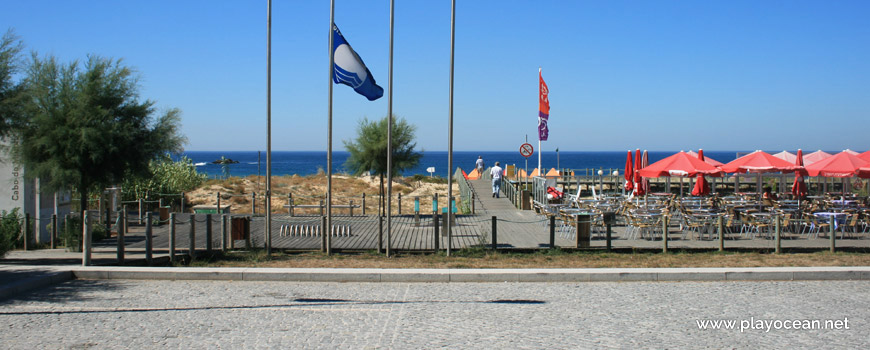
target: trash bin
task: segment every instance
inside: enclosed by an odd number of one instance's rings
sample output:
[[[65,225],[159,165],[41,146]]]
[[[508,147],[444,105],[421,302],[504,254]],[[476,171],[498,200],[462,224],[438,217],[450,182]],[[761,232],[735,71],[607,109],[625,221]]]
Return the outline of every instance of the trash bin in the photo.
[[[589,248],[591,245],[591,235],[592,213],[581,213],[577,215],[577,227],[576,244],[576,248]]]
[[[163,206],[165,207],[159,207],[158,209],[158,213],[159,219],[162,223],[168,220],[170,215],[169,214],[170,207],[168,206]]]
[[[233,217],[231,220],[231,238],[234,240],[248,240],[250,235],[250,217]]]

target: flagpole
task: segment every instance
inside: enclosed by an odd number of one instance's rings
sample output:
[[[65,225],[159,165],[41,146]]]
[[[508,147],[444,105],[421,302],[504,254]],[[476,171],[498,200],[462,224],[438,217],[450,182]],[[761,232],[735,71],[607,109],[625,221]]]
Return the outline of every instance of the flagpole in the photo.
[[[265,244],[267,255],[271,254],[271,190],[271,21],[272,8],[271,10],[272,1],[268,0],[267,11],[267,27],[268,25],[267,36],[267,158],[266,181],[265,206],[266,225],[265,226]],[[220,213],[220,207],[217,212]]]
[[[327,184],[326,227],[322,228],[322,232],[325,238],[321,243],[326,245],[322,248],[328,255],[331,254],[331,236],[326,233],[331,232],[332,222],[332,142],[333,86],[334,64],[333,38],[334,18],[334,0],[330,0],[330,7],[329,50],[328,110],[327,154]]]
[[[453,212],[452,193],[452,184],[453,150],[453,108],[454,86],[454,61],[455,39],[455,9],[456,1],[452,0],[451,11],[451,41],[450,62],[449,85],[449,110],[448,133],[448,168],[447,177],[448,181],[447,216],[445,219],[447,225],[446,231],[448,240],[447,245],[447,256],[451,256],[452,244],[452,223],[451,221]]]
[[[392,113],[393,81],[393,54],[394,20],[394,0],[390,0],[390,33],[389,46],[388,93],[388,102],[387,149],[387,212],[387,239],[386,256],[391,257],[391,219],[392,167],[392,154],[393,150],[392,139],[392,129],[393,117]]]

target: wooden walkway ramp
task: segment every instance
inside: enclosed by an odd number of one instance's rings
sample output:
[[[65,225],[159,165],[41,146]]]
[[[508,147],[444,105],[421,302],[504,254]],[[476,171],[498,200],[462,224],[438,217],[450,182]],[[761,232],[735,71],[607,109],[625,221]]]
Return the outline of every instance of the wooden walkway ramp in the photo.
[[[546,218],[530,210],[518,210],[506,197],[493,198],[491,180],[482,179],[469,181],[476,198],[476,215],[490,220],[490,227],[492,215],[497,218],[498,248],[536,248],[549,247],[549,228]],[[556,246],[563,246],[574,245],[570,240],[560,238],[557,226],[556,239]],[[485,232],[491,234],[491,227]]]

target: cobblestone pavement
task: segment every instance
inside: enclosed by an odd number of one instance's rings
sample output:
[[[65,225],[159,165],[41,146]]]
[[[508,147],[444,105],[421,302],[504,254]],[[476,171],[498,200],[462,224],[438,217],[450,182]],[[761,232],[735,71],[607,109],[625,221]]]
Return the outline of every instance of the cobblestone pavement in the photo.
[[[0,347],[8,349],[161,348],[230,348],[349,348],[360,349],[393,348],[521,349],[561,348],[867,348],[870,316],[870,282],[849,281],[777,282],[589,283],[311,283],[182,281],[102,281],[74,280],[0,302]],[[835,330],[756,329],[700,330],[696,321],[717,319],[747,321],[823,320],[848,320],[849,329]]]

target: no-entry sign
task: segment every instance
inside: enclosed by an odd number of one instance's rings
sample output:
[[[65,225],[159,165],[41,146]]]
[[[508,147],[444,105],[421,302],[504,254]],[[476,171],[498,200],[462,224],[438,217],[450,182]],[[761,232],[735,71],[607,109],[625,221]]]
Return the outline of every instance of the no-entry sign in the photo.
[[[527,158],[531,156],[534,152],[533,147],[530,143],[525,143],[520,146],[520,152],[522,156]]]

